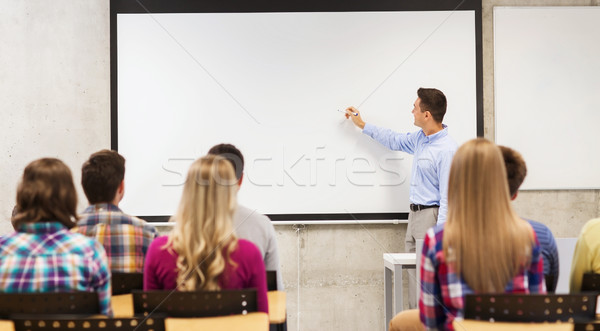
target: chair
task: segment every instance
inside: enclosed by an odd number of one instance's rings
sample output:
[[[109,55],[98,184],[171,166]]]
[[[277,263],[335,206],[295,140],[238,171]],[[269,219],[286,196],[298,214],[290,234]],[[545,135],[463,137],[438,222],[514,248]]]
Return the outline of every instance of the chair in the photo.
[[[583,291],[587,291],[596,292],[600,291],[600,274],[590,273],[585,273],[583,276],[581,290]]]
[[[556,321],[571,322],[588,322],[594,320],[595,316],[597,295],[587,294],[571,294],[567,295],[551,294],[547,295],[533,294],[486,294],[466,295],[465,304],[464,318],[472,320],[481,320],[515,322],[543,322],[547,321],[552,322]]]
[[[97,293],[89,292],[63,292],[59,293],[0,293],[0,318],[7,318],[11,315],[20,314],[53,315],[59,314],[64,315],[71,315],[80,314],[95,315],[100,314],[99,302]]]
[[[600,323],[575,323],[573,331],[600,331]]]
[[[484,321],[466,320],[455,319],[453,323],[454,330],[459,331],[504,331],[508,330],[531,331],[573,331],[573,324],[560,322],[556,323],[548,323],[546,322],[542,323],[520,322],[494,322]]]
[[[551,274],[546,274],[548,275],[544,275],[546,287],[548,293],[554,293],[556,289],[555,278],[555,276]]]
[[[164,316],[154,316],[147,318],[142,317],[132,318],[83,318],[79,317],[65,318],[48,316],[44,318],[34,315],[21,315],[11,318],[14,324],[14,331],[31,331],[44,330],[61,331],[86,330],[121,331],[165,331],[165,323]]]
[[[242,331],[263,331],[267,330],[269,323],[269,318],[267,314],[262,312],[252,312],[245,315],[234,315],[214,317],[192,318],[167,318],[165,322],[167,330],[171,331],[188,330],[204,330],[208,331],[213,330]]]
[[[267,287],[268,291],[277,291],[277,272],[275,271],[266,271],[266,273]]]
[[[257,311],[257,293],[255,289],[247,289],[245,290],[198,291],[183,292],[175,291],[151,291],[147,292],[136,290],[132,290],[134,311],[135,316],[145,316],[156,313],[163,313],[170,317],[206,317],[239,314],[244,314]]]
[[[286,305],[286,293],[282,291],[270,291],[267,293],[269,305],[269,311],[270,331],[283,331],[287,330]]]
[[[143,290],[143,273],[128,273],[112,272],[112,295],[130,294],[132,290]]]

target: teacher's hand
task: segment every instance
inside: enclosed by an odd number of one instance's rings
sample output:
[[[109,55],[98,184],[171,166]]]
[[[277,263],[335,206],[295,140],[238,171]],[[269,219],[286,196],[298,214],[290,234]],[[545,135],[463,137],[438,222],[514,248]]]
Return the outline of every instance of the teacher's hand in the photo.
[[[359,111],[355,108],[351,106],[346,109],[346,113],[345,115],[347,119],[351,119],[354,124],[361,129],[364,129],[365,123],[362,119]]]

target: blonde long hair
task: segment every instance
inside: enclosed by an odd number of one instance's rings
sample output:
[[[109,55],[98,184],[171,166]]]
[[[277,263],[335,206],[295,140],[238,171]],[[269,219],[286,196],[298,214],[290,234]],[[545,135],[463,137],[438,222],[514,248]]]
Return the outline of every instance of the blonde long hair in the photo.
[[[178,255],[177,263],[178,273],[177,282],[180,290],[220,290],[219,277],[224,271],[227,264],[236,265],[230,259],[230,254],[237,246],[237,238],[234,234],[232,219],[236,206],[237,182],[233,168],[228,160],[220,156],[210,155],[196,160],[189,169],[178,210],[172,219],[176,224],[169,235],[169,239],[165,247],[173,249]]]
[[[526,268],[530,262],[533,239],[533,233],[531,227],[515,213],[511,205],[504,163],[500,150],[494,143],[482,138],[469,141],[460,147],[453,158],[449,179],[448,202],[448,215],[443,237],[444,255],[449,263],[454,265],[455,270],[473,290],[479,293],[503,292],[507,284],[522,268]]]

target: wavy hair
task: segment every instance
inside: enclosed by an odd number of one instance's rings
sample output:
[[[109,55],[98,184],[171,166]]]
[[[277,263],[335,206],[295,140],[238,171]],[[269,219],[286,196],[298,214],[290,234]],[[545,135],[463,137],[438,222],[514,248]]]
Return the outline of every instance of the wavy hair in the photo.
[[[237,238],[234,233],[232,222],[233,215],[236,207],[237,180],[232,166],[228,160],[220,156],[208,155],[197,160],[190,166],[184,186],[182,197],[177,212],[172,218],[175,224],[165,248],[174,250],[178,255],[177,263],[178,273],[177,282],[180,290],[220,290],[219,278],[223,273],[227,264],[236,265],[230,258],[230,254],[237,248]]]
[[[60,160],[55,158],[42,158],[29,163],[24,170],[22,178],[17,189],[16,203],[11,220],[15,227],[22,223],[29,223],[49,221],[57,221],[69,228],[74,227],[78,218],[76,211],[77,205],[77,195],[70,169]]]
[[[522,268],[526,268],[530,263],[532,246],[534,238],[531,227],[515,213],[511,205],[503,157],[498,147],[494,143],[482,138],[469,141],[460,147],[453,158],[449,180],[448,203],[448,215],[443,238],[443,249],[448,263],[453,264],[456,272],[461,275],[468,285],[477,292],[482,293],[504,292],[505,286]]]

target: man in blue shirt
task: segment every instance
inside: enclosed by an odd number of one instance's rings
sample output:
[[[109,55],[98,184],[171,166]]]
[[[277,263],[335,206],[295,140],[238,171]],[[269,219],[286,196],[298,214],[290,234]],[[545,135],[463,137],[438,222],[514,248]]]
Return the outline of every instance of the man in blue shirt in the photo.
[[[557,285],[559,273],[559,260],[557,247],[554,236],[549,228],[544,224],[531,220],[527,220],[531,225],[536,235],[542,250],[543,265],[544,269],[544,274],[547,280],[546,285],[548,292],[554,292]],[[526,164],[520,153],[510,148],[503,146],[499,146],[504,158],[507,174],[509,189],[511,195],[511,199],[515,200],[517,196],[519,188],[523,182],[527,173]]]
[[[409,193],[410,207],[407,230],[405,240],[405,252],[415,252],[416,239],[424,239],[427,230],[436,224],[441,224],[446,221],[448,180],[452,158],[457,148],[457,144],[448,134],[447,126],[441,123],[446,112],[447,103],[445,95],[439,90],[431,88],[419,88],[412,112],[414,119],[414,125],[422,129],[411,133],[399,133],[364,122],[358,110],[353,107],[346,108],[346,118],[350,118],[356,126],[362,129],[364,133],[388,148],[395,151],[403,151],[414,155]],[[416,283],[414,271],[409,274],[409,305],[411,309],[416,308]]]

